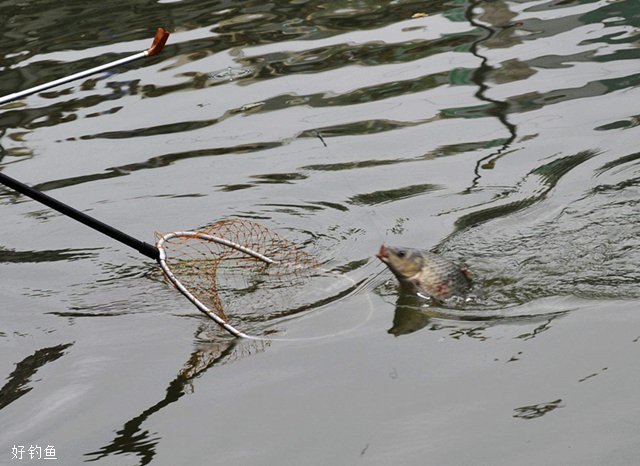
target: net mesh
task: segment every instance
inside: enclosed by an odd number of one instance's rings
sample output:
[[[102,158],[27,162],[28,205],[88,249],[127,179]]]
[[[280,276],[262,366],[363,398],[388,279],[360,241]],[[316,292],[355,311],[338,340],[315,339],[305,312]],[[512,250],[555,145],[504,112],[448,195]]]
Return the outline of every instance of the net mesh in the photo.
[[[166,264],[178,280],[201,302],[226,322],[235,325],[242,323],[245,329],[247,322],[265,320],[264,308],[290,309],[301,306],[300,294],[304,284],[318,266],[315,258],[271,229],[254,221],[242,219],[220,221],[197,231],[195,235],[181,235],[165,240],[163,247],[166,254]],[[213,236],[235,243],[269,258],[274,263],[268,263],[231,247],[206,239],[203,235]]]

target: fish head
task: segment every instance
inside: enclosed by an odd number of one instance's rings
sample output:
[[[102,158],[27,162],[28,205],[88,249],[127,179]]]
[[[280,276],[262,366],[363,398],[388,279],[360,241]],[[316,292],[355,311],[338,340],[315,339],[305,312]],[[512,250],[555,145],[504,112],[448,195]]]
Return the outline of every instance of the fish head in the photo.
[[[413,277],[420,273],[424,264],[424,258],[420,250],[416,249],[400,247],[386,246],[383,244],[376,255],[394,274],[402,282],[406,282],[411,281]]]

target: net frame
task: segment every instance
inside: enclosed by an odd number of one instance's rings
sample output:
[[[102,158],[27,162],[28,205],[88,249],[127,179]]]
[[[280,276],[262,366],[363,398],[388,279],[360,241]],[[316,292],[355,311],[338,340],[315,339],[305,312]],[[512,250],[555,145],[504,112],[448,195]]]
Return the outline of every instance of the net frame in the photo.
[[[220,237],[197,231],[177,231],[160,235],[156,244],[160,254],[158,261],[167,279],[190,301],[202,312],[213,320],[224,329],[236,337],[250,338],[250,336],[239,330],[215,313],[205,304],[200,300],[176,277],[171,268],[167,263],[167,253],[164,245],[170,240],[175,238],[190,239],[197,239],[203,241],[210,241],[220,245],[228,247],[248,255],[268,264],[273,264],[277,262],[260,253],[235,242]]]
[[[237,304],[227,292],[234,289],[236,284],[227,283],[224,277],[232,277],[238,273],[247,278],[265,280],[269,283],[288,286],[303,278],[309,278],[308,271],[318,270],[319,265],[316,258],[268,227],[248,219],[225,219],[198,230],[176,231],[168,233],[156,233],[157,260],[167,280],[199,310],[236,338],[262,339],[239,330],[230,320],[239,316],[235,311],[228,315],[227,306]]]

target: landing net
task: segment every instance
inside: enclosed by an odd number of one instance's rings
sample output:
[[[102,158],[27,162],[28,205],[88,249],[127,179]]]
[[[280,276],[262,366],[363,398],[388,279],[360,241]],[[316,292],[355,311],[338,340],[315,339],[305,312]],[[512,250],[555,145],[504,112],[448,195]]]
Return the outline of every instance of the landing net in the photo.
[[[157,235],[156,245],[160,252],[159,261],[165,275],[174,286],[204,313],[233,335],[248,338],[252,337],[236,328],[240,322],[245,325],[265,319],[264,309],[303,308],[306,301],[299,292],[309,277],[319,267],[316,259],[271,229],[252,221],[235,219],[221,221],[197,231],[180,231]]]

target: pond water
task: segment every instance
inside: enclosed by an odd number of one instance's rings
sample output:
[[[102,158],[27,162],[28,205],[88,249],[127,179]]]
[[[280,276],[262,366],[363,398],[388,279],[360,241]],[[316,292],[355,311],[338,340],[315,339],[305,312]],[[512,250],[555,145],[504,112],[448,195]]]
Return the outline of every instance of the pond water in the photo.
[[[18,464],[13,447],[53,446],[60,464],[141,465],[209,464],[280,465],[636,464],[640,449],[640,235],[640,127],[640,15],[636,0],[473,0],[294,2],[268,1],[38,2],[0,2],[0,96],[147,49],[157,25],[173,31],[165,50],[157,57],[50,90],[0,107],[0,170],[143,240],[153,242],[155,232],[200,228],[222,219],[249,218],[275,230],[317,257],[324,267],[344,272],[347,293],[310,279],[316,304],[299,313],[286,313],[287,295],[271,300],[268,291],[242,305],[265,317],[246,324],[265,340],[234,340],[164,281],[158,266],[138,253],[6,188],[0,190],[0,464]],[[381,243],[429,249],[466,264],[475,276],[475,290],[467,302],[452,307],[422,301],[399,290],[391,273],[374,256]]]

